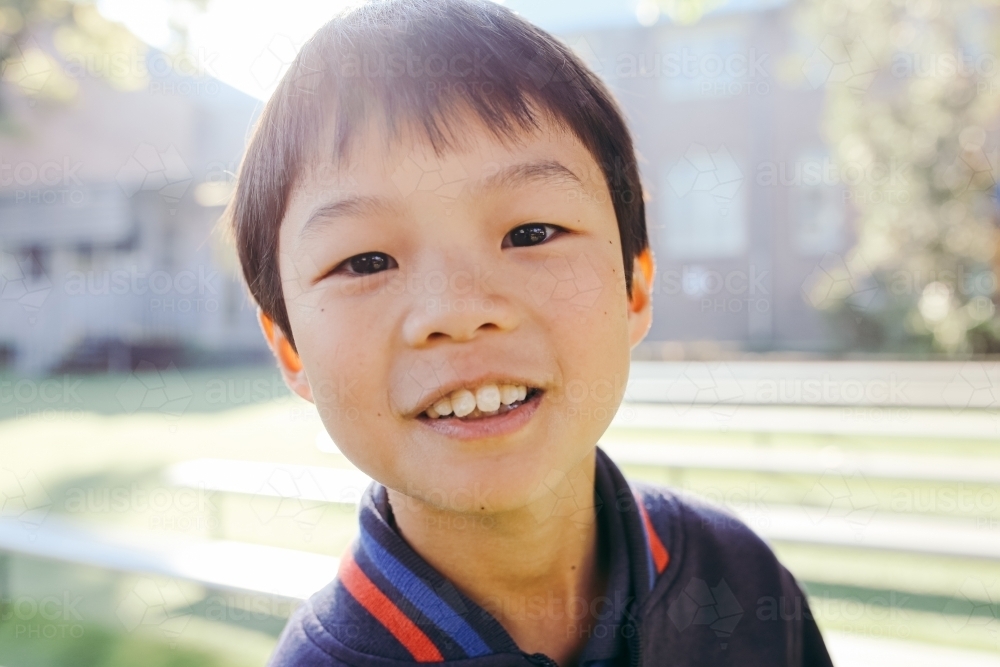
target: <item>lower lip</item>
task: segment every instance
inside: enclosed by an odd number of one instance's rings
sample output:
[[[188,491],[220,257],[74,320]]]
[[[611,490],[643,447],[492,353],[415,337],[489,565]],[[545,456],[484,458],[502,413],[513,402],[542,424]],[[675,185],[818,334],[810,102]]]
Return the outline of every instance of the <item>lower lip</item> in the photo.
[[[447,437],[463,440],[470,440],[500,437],[514,433],[528,422],[540,405],[545,392],[537,392],[537,394],[514,410],[492,416],[466,421],[456,418],[438,418],[418,417],[418,421],[430,428]]]

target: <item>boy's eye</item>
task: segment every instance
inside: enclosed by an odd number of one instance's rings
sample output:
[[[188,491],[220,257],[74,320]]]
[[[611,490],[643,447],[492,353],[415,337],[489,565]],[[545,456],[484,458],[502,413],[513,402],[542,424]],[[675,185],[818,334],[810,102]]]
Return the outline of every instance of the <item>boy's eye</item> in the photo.
[[[515,228],[503,240],[502,247],[520,247],[537,245],[546,241],[556,234],[561,231],[559,227],[553,225],[538,223],[528,223]]]
[[[330,274],[345,273],[349,275],[368,275],[377,273],[392,268],[398,267],[398,265],[392,257],[386,254],[378,252],[373,252],[357,255],[346,260],[333,270]]]

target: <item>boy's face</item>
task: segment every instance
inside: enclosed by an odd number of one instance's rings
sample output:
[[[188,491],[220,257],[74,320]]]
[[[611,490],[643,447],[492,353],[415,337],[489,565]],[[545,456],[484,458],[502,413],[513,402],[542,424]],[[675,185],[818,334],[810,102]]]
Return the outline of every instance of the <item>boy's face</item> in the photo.
[[[355,142],[351,159],[343,166],[313,164],[294,185],[279,235],[279,265],[287,308],[301,366],[282,362],[287,381],[297,393],[314,402],[333,441],[361,470],[396,491],[444,509],[494,512],[520,508],[545,494],[587,458],[623,400],[631,349],[645,335],[650,323],[648,280],[636,267],[633,300],[626,298],[619,230],[604,176],[589,152],[571,133],[552,123],[513,146],[505,146],[474,119],[460,129],[463,146],[438,157],[424,139],[405,134],[389,148],[375,125]],[[521,383],[541,393],[507,414],[459,423],[454,417],[431,420],[422,412],[451,390]]]

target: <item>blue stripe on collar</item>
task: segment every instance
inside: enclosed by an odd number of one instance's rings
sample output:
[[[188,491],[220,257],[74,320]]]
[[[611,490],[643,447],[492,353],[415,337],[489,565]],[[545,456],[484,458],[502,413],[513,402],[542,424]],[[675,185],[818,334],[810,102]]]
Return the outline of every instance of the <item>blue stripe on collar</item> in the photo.
[[[362,546],[370,559],[407,600],[453,640],[470,657],[477,657],[493,653],[477,632],[425,583],[404,565],[394,557],[362,526],[360,537]]]

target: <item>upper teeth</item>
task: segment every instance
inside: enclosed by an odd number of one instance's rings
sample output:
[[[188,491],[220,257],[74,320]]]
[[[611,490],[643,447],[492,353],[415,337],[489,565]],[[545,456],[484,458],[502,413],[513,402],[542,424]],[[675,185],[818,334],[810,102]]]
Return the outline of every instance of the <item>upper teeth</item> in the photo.
[[[526,385],[494,384],[485,384],[473,390],[462,388],[441,399],[425,411],[428,417],[433,418],[449,415],[453,413],[458,417],[465,417],[478,408],[481,413],[492,413],[497,411],[501,404],[508,405],[526,398],[527,390]]]

